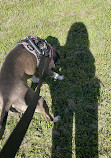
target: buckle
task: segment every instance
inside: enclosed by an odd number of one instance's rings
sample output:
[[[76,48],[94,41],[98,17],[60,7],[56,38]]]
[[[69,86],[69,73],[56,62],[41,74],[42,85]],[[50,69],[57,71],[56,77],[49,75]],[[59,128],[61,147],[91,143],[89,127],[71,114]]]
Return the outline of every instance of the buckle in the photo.
[[[26,38],[28,41],[30,45],[31,43],[31,45],[39,56],[41,56],[43,54],[37,47],[33,41],[34,37],[30,36],[27,36]]]

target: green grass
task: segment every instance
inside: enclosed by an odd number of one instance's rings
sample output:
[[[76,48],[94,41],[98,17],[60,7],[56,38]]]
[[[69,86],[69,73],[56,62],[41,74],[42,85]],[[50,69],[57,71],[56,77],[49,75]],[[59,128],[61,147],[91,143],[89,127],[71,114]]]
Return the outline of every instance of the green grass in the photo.
[[[2,64],[6,55],[15,45],[20,39],[22,39],[28,35],[37,36],[44,38],[57,49],[61,56],[61,64],[56,66],[56,71],[65,75],[65,79],[62,81],[55,81],[54,79],[50,78],[45,79],[44,83],[41,89],[41,94],[45,99],[49,106],[51,112],[55,115],[60,114],[62,119],[58,123],[46,122],[40,114],[35,114],[29,128],[17,154],[16,158],[28,157],[33,158],[76,158],[74,157],[81,158],[110,158],[111,156],[111,39],[110,41],[111,33],[111,20],[110,16],[111,0],[66,0],[29,0],[0,0],[0,6],[1,17],[0,20],[0,65]],[[19,120],[14,114],[10,113],[9,115],[5,133],[2,140],[0,142],[0,148],[2,148],[6,140]]]

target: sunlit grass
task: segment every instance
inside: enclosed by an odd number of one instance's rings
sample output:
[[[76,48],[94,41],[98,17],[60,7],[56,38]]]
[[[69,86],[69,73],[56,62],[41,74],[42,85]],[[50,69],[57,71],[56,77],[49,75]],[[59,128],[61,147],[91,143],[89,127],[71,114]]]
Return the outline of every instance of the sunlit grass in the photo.
[[[103,1],[103,0],[95,1],[97,0],[67,0],[69,1],[61,0],[23,0],[0,0],[0,7],[1,16],[0,21],[0,65],[2,64],[6,55],[16,44],[21,39],[22,39],[28,35],[37,36],[47,39],[53,43],[55,48],[57,48],[61,55],[61,65],[56,67],[60,74],[61,73],[65,75],[64,81],[55,81],[52,79],[46,79],[42,87],[41,94],[45,99],[49,106],[51,112],[60,113],[62,116],[61,122],[56,124],[45,122],[44,118],[39,114],[35,114],[19,151],[16,156],[16,158],[25,157],[37,158],[50,157],[55,158],[57,157],[62,158],[62,141],[64,142],[66,132],[70,142],[72,140],[72,157],[76,156],[81,158],[81,149],[79,154],[76,155],[75,149],[77,145],[77,140],[75,141],[75,135],[76,129],[79,129],[76,122],[78,118],[78,125],[80,125],[83,118],[91,121],[91,117],[88,112],[84,111],[82,105],[87,109],[89,109],[89,105],[85,105],[91,103],[85,95],[86,89],[90,94],[89,99],[94,102],[93,96],[96,92],[94,90],[98,88],[100,97],[98,97],[98,109],[97,113],[98,117],[98,153],[99,157],[111,157],[111,121],[111,81],[111,58],[110,54],[111,50],[111,27],[110,8],[111,4],[110,0]],[[91,66],[90,74],[95,67],[95,71],[93,74],[94,79],[90,80],[85,75],[83,68],[81,70],[82,63],[78,64],[77,62],[83,61],[77,55],[78,52],[76,48],[76,54],[73,54],[74,48],[72,48],[71,43],[77,48],[78,46],[71,41],[67,41],[67,36],[72,25],[79,22],[84,24],[88,32],[88,36],[89,44],[88,48],[92,55],[94,61],[90,61],[89,66],[93,63],[93,68]],[[15,126],[19,119],[17,118],[11,113],[9,115],[5,134],[0,143],[0,148],[2,148],[5,141]],[[70,158],[70,150],[68,152],[68,147],[70,148],[70,144],[63,148],[63,156],[65,153],[66,158]],[[72,121],[73,123],[73,136],[72,136],[70,128],[66,130],[67,120]],[[83,130],[86,136],[88,132],[84,126]],[[51,153],[52,147],[55,149],[55,153]],[[100,80],[99,87],[97,87],[97,80]],[[73,112],[73,121],[72,119],[71,108]],[[85,141],[85,139],[80,138],[80,141]],[[86,85],[86,80],[89,87],[89,90]],[[95,135],[91,135],[93,141]],[[96,126],[93,121],[92,127]],[[86,153],[92,152],[87,149]],[[93,89],[93,84],[97,88]],[[53,42],[54,38],[55,36],[55,43]],[[77,41],[75,42],[81,43],[81,41]],[[79,130],[81,136],[82,131]],[[55,140],[54,133],[57,139]],[[69,46],[66,44],[70,42]],[[59,134],[61,130],[63,133]],[[84,154],[84,148],[82,148]],[[84,101],[85,96],[86,100]],[[47,37],[51,36],[51,38]]]

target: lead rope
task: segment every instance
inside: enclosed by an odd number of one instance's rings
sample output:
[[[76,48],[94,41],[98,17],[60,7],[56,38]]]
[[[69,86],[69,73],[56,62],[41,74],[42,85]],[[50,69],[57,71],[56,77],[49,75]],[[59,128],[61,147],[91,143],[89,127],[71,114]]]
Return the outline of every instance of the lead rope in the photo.
[[[38,85],[38,87],[32,100],[29,105],[27,109],[18,123],[13,131],[9,137],[7,141],[3,147],[0,153],[0,158],[14,158],[19,148],[19,147],[21,144],[27,130],[31,121],[35,111],[37,103],[38,103],[40,90],[42,83],[42,79],[44,71],[45,60],[45,56],[43,55],[41,58],[40,66],[41,72],[39,75],[40,75],[40,79]]]

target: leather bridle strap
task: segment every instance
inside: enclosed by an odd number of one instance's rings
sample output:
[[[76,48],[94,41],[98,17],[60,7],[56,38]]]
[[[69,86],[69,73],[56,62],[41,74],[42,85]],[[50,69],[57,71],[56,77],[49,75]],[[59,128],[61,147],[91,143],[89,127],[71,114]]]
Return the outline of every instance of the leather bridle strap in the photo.
[[[27,109],[20,120],[15,128],[9,137],[7,141],[3,147],[0,153],[0,158],[14,158],[19,148],[19,147],[21,144],[27,130],[31,121],[35,111],[37,103],[38,103],[40,90],[42,83],[42,79],[44,71],[45,60],[45,56],[44,54],[41,58],[40,65],[40,67],[41,73],[39,74],[40,78],[40,82],[39,80],[37,91],[36,91],[34,96]]]

